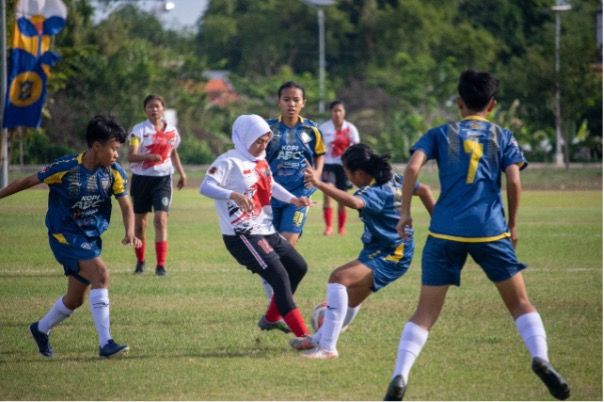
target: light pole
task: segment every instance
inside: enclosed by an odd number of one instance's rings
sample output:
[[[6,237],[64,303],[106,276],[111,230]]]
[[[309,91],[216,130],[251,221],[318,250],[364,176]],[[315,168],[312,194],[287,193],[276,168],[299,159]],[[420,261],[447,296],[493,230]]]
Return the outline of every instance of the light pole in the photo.
[[[556,142],[555,153],[555,165],[559,167],[564,166],[564,159],[562,151],[562,136],[561,129],[562,123],[560,103],[560,62],[559,57],[560,49],[560,13],[571,10],[572,6],[565,1],[567,0],[557,0],[555,5],[551,7],[551,10],[555,12],[555,102],[554,106],[555,118]]]
[[[324,12],[322,7],[329,6],[335,4],[335,0],[301,0],[306,4],[317,9],[319,40],[319,106],[319,113],[325,112],[324,91],[325,93],[325,39],[324,16]]]

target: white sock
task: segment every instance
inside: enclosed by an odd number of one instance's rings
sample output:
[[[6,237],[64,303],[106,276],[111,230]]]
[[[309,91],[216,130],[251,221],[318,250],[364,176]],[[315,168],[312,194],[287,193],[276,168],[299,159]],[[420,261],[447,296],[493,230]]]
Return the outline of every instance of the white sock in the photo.
[[[538,312],[531,312],[518,317],[515,321],[516,326],[528,350],[532,357],[539,357],[549,362],[548,355],[548,349],[546,333],[540,316]]]
[[[38,323],[38,330],[44,333],[49,334],[50,330],[57,325],[67,318],[72,314],[74,310],[71,310],[66,307],[63,302],[63,297],[60,297],[51,308],[47,313]]]
[[[260,277],[264,292],[266,296],[270,303],[271,298],[272,298],[274,293],[272,288],[270,284],[265,280],[261,277]]]
[[[429,332],[409,320],[404,327],[401,335],[393,377],[400,374],[404,379],[406,384],[408,381],[408,375],[416,359],[419,355],[427,340]]]
[[[348,304],[348,294],[345,286],[337,283],[328,283],[327,288],[327,295],[326,299],[327,307],[323,324],[321,328],[320,347],[327,351],[335,351],[338,338],[341,331],[343,322],[345,317]]]
[[[92,317],[99,337],[99,343],[102,348],[111,338],[110,329],[110,313],[108,289],[104,288],[98,288],[96,289],[91,289],[89,299]]]
[[[345,318],[344,317],[343,327],[345,327],[351,323],[359,312],[361,305],[359,305],[355,307],[348,307]]]

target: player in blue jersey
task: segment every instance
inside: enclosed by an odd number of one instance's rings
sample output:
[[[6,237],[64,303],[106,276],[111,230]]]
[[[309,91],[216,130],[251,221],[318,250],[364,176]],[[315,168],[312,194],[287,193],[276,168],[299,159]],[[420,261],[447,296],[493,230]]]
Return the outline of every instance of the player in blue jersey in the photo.
[[[110,333],[110,316],[108,288],[109,284],[109,272],[100,255],[102,246],[101,235],[109,226],[111,215],[111,195],[116,197],[121,210],[125,231],[122,244],[140,245],[140,240],[134,236],[134,215],[127,191],[127,175],[117,162],[119,149],[126,139],[126,130],[112,117],[96,116],[89,122],[86,130],[87,150],[81,154],[59,158],[36,174],[16,180],[0,191],[0,199],[41,183],[46,183],[49,187],[48,209],[46,217],[50,247],[57,261],[63,266],[68,282],[66,294],[58,299],[43,318],[31,324],[29,328],[41,354],[46,357],[52,357],[53,353],[49,340],[51,329],[70,316],[83,302],[87,289],[91,288],[89,298],[91,313],[99,338],[99,355],[103,358],[117,356],[128,350],[128,346],[115,343]]]
[[[356,259],[341,266],[332,272],[328,281],[326,298],[327,308],[322,326],[312,337],[300,337],[292,339],[291,346],[298,350],[310,349],[301,355],[310,359],[332,359],[338,356],[336,344],[343,327],[353,319],[361,304],[371,293],[377,291],[402,276],[408,269],[413,256],[414,248],[412,229],[408,229],[406,239],[402,238],[397,231],[396,226],[399,220],[401,189],[403,178],[392,171],[388,155],[378,155],[366,144],[356,144],[348,148],[341,157],[346,176],[359,189],[352,195],[318,179],[312,168],[307,168],[305,172],[307,181],[327,195],[349,207],[359,211],[359,216],[364,224],[364,232],[362,236],[363,248]],[[418,195],[430,214],[435,202],[430,187],[413,181],[410,186],[414,195]]]
[[[281,114],[279,118],[267,120],[273,134],[273,137],[267,148],[267,157],[274,179],[286,189],[298,197],[311,196],[317,188],[304,185],[304,170],[310,162],[320,179],[323,167],[325,148],[322,136],[316,123],[300,116],[301,111],[304,107],[306,101],[304,87],[294,82],[290,81],[282,84],[278,91],[278,104]],[[274,226],[294,247],[301,234],[307,217],[308,207],[299,207],[273,199],[272,204]]]
[[[322,136],[316,123],[299,116],[306,103],[304,87],[292,81],[288,81],[281,85],[278,91],[278,105],[281,115],[277,118],[267,120],[273,134],[272,139],[266,150],[266,159],[271,169],[274,180],[291,193],[297,197],[310,197],[317,189],[305,185],[304,178],[304,170],[309,164],[313,165],[319,178],[323,169],[325,148]],[[298,206],[286,203],[273,198],[271,204],[273,215],[273,223],[278,232],[294,247],[302,233],[307,216],[309,206]],[[285,332],[289,331],[282,321],[270,322],[263,316],[257,324],[263,330],[279,329]],[[263,285],[266,296],[270,300],[273,294],[271,287],[263,280]]]
[[[540,315],[529,300],[521,271],[527,266],[518,260],[514,248],[517,241],[517,217],[521,191],[520,171],[528,164],[511,132],[487,120],[488,115],[496,105],[495,96],[499,81],[489,73],[465,70],[459,78],[457,105],[463,120],[430,129],[412,148],[412,156],[406,169],[400,220],[397,229],[404,237],[406,228],[412,227],[410,208],[413,185],[424,163],[431,158],[438,163],[441,192],[433,211],[428,238],[422,255],[422,285],[417,309],[403,328],[394,371],[384,400],[402,400],[411,368],[426,342],[430,330],[438,318],[450,285],[459,286],[462,269],[468,254],[480,265],[487,276],[496,286],[505,305],[513,317],[518,331],[532,357],[532,369],[545,384],[552,395],[562,401],[570,396],[570,388],[565,380],[549,363],[546,333]],[[508,216],[506,221],[500,189],[502,171],[506,177]]]

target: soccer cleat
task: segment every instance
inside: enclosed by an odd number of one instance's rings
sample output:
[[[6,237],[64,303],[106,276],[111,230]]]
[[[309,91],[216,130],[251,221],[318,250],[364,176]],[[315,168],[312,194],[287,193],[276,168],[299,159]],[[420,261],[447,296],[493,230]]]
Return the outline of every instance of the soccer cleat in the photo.
[[[560,400],[565,400],[569,398],[570,394],[570,387],[566,381],[553,367],[549,362],[539,357],[534,357],[532,361],[532,369],[543,382],[546,385],[552,396]]]
[[[139,262],[137,261],[135,269],[134,274],[141,274],[144,272],[145,268],[145,262]]]
[[[156,265],[155,274],[157,276],[165,276],[167,275],[167,271],[166,271],[164,266],[158,265],[157,267]]]
[[[346,234],[346,228],[344,227],[338,229],[338,234],[343,236],[344,235]]]
[[[331,360],[337,358],[339,354],[337,351],[327,351],[319,347],[316,347],[301,354],[303,358],[314,360]]]
[[[291,331],[287,325],[284,320],[280,319],[274,322],[268,321],[264,315],[263,315],[257,324],[260,329],[264,331],[268,331],[276,329],[281,331],[285,333],[290,333]]]
[[[29,326],[29,330],[39,349],[39,353],[46,357],[53,357],[53,351],[51,346],[49,342],[49,336],[43,332],[39,331],[38,326],[38,322],[34,322]]]
[[[333,233],[333,228],[331,226],[327,226],[329,227],[326,227],[323,234],[326,236],[331,236]]]
[[[384,398],[384,401],[402,401],[406,390],[406,384],[401,374],[399,374],[392,378],[390,382],[388,387],[387,392]]]
[[[128,345],[120,345],[114,342],[111,338],[104,346],[99,348],[99,356],[102,358],[111,358],[122,354],[129,350]]]
[[[314,343],[311,336],[305,336],[301,337],[298,337],[294,338],[289,341],[291,347],[297,350],[308,350],[317,347]]]

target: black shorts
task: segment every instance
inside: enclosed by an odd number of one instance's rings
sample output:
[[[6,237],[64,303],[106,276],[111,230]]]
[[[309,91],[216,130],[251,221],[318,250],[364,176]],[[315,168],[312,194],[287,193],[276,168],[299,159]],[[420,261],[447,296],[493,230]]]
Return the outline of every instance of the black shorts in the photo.
[[[339,164],[325,164],[323,168],[322,174],[321,178],[323,182],[330,183],[334,184],[338,189],[345,191],[352,188],[351,184],[348,180],[344,170],[343,166]]]
[[[238,262],[249,270],[255,273],[260,273],[265,270],[272,268],[276,264],[280,264],[281,258],[289,255],[298,254],[291,244],[278,233],[268,235],[223,235],[223,239],[228,251]]]
[[[163,211],[168,212],[171,203],[172,195],[172,176],[145,176],[133,174],[130,188],[130,192],[133,202],[134,214],[141,214],[148,213],[152,211]]]

